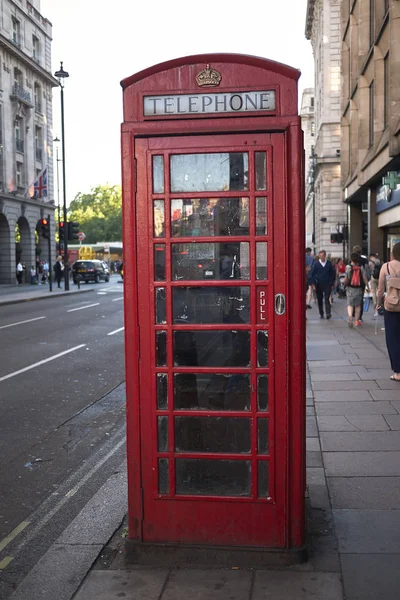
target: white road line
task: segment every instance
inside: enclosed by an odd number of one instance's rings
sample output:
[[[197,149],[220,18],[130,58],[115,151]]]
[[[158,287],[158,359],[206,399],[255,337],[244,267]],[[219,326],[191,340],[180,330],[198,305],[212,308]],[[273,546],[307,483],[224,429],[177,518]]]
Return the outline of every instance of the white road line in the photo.
[[[60,357],[79,349],[86,346],[86,344],[82,344],[72,348],[55,355],[26,367],[17,371],[4,376],[0,378],[0,382],[1,382],[13,377],[37,367],[54,360]]]
[[[100,303],[93,303],[95,304],[91,304],[84,306],[83,306],[76,308],[67,310],[66,312],[72,312],[88,308],[100,305]]]
[[[114,302],[119,301],[124,299],[123,295],[122,297],[116,298],[111,301]]]
[[[19,325],[47,318],[44,316],[40,316],[42,317],[39,317],[14,323],[2,326],[0,326],[0,329],[2,329]]]
[[[118,329],[111,332],[107,334],[108,336],[113,335],[119,332],[124,330],[124,327],[122,327]]]

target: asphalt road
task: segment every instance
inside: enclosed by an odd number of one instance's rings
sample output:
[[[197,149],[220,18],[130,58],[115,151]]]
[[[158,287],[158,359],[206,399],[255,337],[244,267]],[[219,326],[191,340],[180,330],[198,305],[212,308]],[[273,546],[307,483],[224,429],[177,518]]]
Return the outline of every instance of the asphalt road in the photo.
[[[65,509],[62,521],[75,513],[73,506],[74,501],[77,510],[85,498],[89,498],[124,459],[125,396],[123,386],[124,370],[123,287],[115,277],[111,282],[94,286],[95,293],[67,296],[0,307],[0,334],[2,359],[0,365],[0,552],[12,532],[23,523],[39,522],[38,514],[45,503],[52,499],[56,502],[59,488],[72,485],[69,480],[75,477],[77,482],[84,480],[85,495],[77,495]],[[12,564],[1,573],[2,557],[6,549],[0,556],[0,573],[5,576],[7,590],[14,585]],[[25,546],[24,571],[38,552],[37,541],[29,554]],[[44,548],[54,533],[54,518],[52,532],[48,531],[49,538],[40,542]],[[6,592],[0,586],[0,598],[7,597]],[[87,476],[91,469],[98,474],[95,478]],[[96,466],[100,461],[103,467],[97,471]],[[19,541],[24,534],[18,534]]]

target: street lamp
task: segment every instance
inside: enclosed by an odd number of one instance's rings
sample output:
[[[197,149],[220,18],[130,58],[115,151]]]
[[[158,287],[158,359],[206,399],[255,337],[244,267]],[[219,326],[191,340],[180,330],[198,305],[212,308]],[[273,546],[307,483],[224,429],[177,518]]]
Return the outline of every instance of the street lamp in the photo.
[[[60,199],[59,178],[59,163],[62,159],[59,159],[59,149],[58,144],[61,140],[56,136],[53,140],[56,146],[56,162],[57,184],[57,195],[58,217],[58,233],[60,234],[61,209],[60,204]],[[61,247],[61,241],[59,238],[59,247]]]
[[[314,255],[316,252],[316,212],[315,189],[315,183],[317,160],[317,156],[314,150],[314,145],[311,149],[310,162],[310,170],[312,201],[313,202],[312,207],[313,229],[312,237],[313,251]]]
[[[60,69],[53,74],[58,80],[61,92],[61,117],[62,139],[62,155],[63,187],[63,209],[64,231],[64,266],[65,286],[65,290],[69,291],[68,246],[68,236],[67,217],[66,194],[66,181],[65,158],[65,134],[64,111],[64,79],[69,78],[69,73],[63,69],[63,62],[60,62]]]

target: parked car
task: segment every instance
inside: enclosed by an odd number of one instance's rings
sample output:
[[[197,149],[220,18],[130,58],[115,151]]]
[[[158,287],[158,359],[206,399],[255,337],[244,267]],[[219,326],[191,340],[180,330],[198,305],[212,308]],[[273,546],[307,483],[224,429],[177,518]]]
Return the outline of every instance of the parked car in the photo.
[[[93,281],[98,284],[102,280],[108,282],[110,279],[110,274],[106,264],[99,260],[77,260],[72,266],[72,270],[73,282],[77,284],[79,276],[81,282],[86,282]]]

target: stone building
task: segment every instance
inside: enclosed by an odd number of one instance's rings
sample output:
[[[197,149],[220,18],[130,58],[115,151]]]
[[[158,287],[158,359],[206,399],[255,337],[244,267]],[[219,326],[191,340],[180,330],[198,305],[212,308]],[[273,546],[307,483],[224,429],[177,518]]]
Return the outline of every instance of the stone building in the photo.
[[[20,259],[29,271],[38,254],[42,260],[47,258],[47,241],[40,236],[40,219],[51,215],[51,239],[54,240],[54,213],[52,139],[52,88],[59,83],[51,76],[51,50],[52,24],[40,14],[40,0],[3,0],[1,7],[0,36],[0,283],[15,283],[16,261]],[[37,199],[33,199],[33,185],[38,176],[47,166],[47,196],[42,191]],[[52,242],[54,254],[56,244]]]
[[[394,182],[400,173],[400,2],[396,0],[343,0],[341,4],[342,56],[341,115],[342,136],[341,147],[342,169],[342,194],[349,207],[350,244],[361,244],[364,253],[377,253],[384,258],[388,258],[390,248],[396,241],[400,241],[400,184],[395,190],[382,185],[382,178],[390,172]]]
[[[311,247],[315,253],[314,237],[315,223],[314,165],[315,143],[315,139],[314,88],[305,88],[302,95],[300,114],[303,133],[304,137],[305,183],[305,206],[306,236],[305,243],[306,247]]]
[[[331,234],[342,231],[343,227],[347,225],[347,210],[342,198],[340,171],[340,71],[341,49],[340,14],[340,0],[308,0],[307,6],[305,36],[311,41],[315,66],[315,93],[314,97],[315,131],[315,151],[312,163],[312,173],[315,198],[315,226],[314,235],[316,251],[324,249],[336,257],[343,256],[343,244],[331,243]]]

